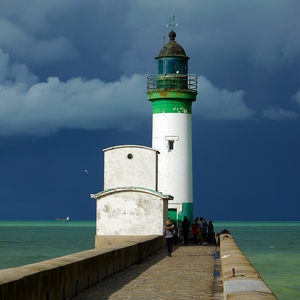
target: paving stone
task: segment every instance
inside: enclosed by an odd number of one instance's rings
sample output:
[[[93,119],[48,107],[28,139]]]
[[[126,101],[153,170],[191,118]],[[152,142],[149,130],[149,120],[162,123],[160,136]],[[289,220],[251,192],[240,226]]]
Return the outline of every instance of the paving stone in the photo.
[[[72,300],[84,300],[107,299],[125,300],[130,299],[193,299],[214,299],[215,254],[220,248],[208,245],[203,246],[193,245],[183,246],[179,246],[173,246],[173,250],[172,257],[168,257],[166,249],[162,249],[149,257],[144,259],[142,263],[133,265],[105,279],[96,285],[81,293],[72,298]]]

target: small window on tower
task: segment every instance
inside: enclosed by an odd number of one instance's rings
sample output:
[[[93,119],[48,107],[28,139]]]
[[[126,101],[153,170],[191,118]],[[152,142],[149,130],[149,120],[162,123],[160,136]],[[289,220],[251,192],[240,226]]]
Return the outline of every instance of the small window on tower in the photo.
[[[168,149],[169,151],[173,151],[174,149],[174,140],[169,140],[168,143]]]
[[[171,152],[175,151],[175,141],[179,141],[179,137],[177,136],[165,136],[166,146],[167,147],[169,152]]]

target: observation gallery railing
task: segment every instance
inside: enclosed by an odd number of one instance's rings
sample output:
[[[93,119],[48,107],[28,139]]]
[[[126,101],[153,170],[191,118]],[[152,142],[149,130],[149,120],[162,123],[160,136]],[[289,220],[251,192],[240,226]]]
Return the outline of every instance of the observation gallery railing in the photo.
[[[177,74],[153,74],[147,77],[147,92],[155,91],[160,90],[173,90],[178,91],[182,90],[197,93],[197,81],[198,77],[196,75],[192,75],[188,74],[187,75]]]

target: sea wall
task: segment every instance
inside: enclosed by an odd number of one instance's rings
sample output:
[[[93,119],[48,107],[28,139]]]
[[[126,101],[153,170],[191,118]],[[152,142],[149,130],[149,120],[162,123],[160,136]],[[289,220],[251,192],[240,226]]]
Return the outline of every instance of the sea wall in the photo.
[[[101,248],[97,248],[65,256],[41,262],[10,269],[0,270],[0,300],[55,300],[59,299],[66,300],[96,284],[105,278],[129,266],[142,260],[148,256],[163,248],[165,242],[163,236],[142,236]],[[248,300],[250,299],[261,300],[278,299],[265,283],[262,278],[236,244],[230,234],[219,234],[220,250],[220,268],[222,272],[223,290],[224,299],[231,299]]]
[[[68,299],[82,291],[94,285],[103,279],[141,260],[164,247],[164,236],[140,236],[119,244],[85,251],[41,262],[15,268],[0,270],[0,300],[27,300],[31,299],[38,300],[47,300]]]
[[[220,257],[223,281],[223,291],[225,300],[229,299],[232,300],[234,299],[245,300],[253,299],[258,300],[262,299],[265,300],[278,299],[265,283],[259,274],[236,244],[231,235],[226,233],[227,234],[221,234],[219,238],[220,244]]]

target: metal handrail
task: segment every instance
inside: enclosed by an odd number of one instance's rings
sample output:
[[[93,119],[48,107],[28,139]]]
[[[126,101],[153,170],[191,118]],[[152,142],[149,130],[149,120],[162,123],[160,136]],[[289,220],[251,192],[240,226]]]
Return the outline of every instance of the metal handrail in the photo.
[[[180,90],[193,92],[197,94],[197,82],[198,76],[194,75],[186,74],[153,74],[147,77],[147,92],[155,91],[160,90],[169,90],[180,91]]]

